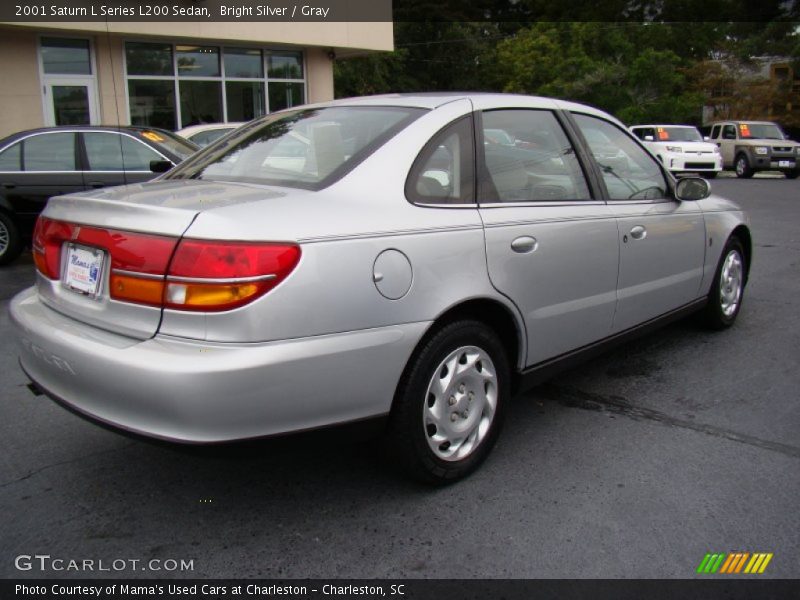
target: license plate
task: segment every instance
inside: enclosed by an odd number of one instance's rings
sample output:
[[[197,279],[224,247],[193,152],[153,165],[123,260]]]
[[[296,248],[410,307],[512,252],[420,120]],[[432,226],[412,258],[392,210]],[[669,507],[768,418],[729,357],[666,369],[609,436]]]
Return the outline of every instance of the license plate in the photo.
[[[782,160],[778,162],[778,166],[781,167],[793,168],[795,166],[795,162],[793,161],[786,160]]]
[[[98,249],[69,243],[67,247],[66,270],[63,283],[69,288],[77,292],[94,297],[98,292],[103,268],[104,252]]]

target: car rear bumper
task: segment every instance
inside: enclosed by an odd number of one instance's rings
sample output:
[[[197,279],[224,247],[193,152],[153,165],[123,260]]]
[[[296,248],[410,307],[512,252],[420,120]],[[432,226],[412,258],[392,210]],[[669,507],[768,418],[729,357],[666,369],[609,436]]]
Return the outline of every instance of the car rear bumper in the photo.
[[[178,442],[207,443],[239,440],[315,428],[387,414],[402,370],[429,323],[413,323],[366,330],[255,344],[212,344],[164,336],[142,341],[107,332],[66,317],[42,304],[32,288],[15,296],[9,311],[20,342],[20,364],[31,380],[42,390],[83,415],[130,432]]]

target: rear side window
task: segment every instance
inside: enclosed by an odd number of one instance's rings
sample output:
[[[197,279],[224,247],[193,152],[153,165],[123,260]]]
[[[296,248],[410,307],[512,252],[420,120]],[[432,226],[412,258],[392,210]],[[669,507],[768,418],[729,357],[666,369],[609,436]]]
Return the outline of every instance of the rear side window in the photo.
[[[482,112],[483,136],[482,154],[485,171],[480,178],[480,201],[484,203],[587,200],[592,198],[574,150],[556,118],[550,111],[539,110],[509,109]]]
[[[90,171],[150,171],[150,161],[157,160],[163,160],[163,157],[154,150],[143,143],[133,139],[128,136],[109,132],[88,132],[83,134],[84,143]]]
[[[24,165],[25,171],[76,171],[75,146],[75,133],[51,133],[49,134],[35,135],[25,139],[23,143]]]
[[[10,172],[15,171],[21,171],[22,142],[18,142],[5,150],[0,155],[0,171]]]
[[[666,198],[668,189],[665,178],[655,159],[618,127],[601,119],[581,114],[574,114],[575,119],[601,171],[610,199],[615,200],[641,200]]]
[[[464,117],[449,125],[435,135],[427,144],[416,159],[407,179],[405,191],[407,199],[414,203],[433,204],[444,203],[461,204],[474,202],[474,141],[472,117]]]

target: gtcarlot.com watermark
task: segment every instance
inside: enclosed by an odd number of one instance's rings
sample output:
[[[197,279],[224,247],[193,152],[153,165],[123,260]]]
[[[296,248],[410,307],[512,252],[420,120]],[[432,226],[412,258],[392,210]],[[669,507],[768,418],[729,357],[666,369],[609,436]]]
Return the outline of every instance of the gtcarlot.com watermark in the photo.
[[[60,572],[66,571],[73,572],[111,572],[134,571],[170,572],[186,572],[194,570],[194,559],[138,559],[130,558],[102,559],[82,558],[78,559],[55,557],[45,554],[37,554],[33,555],[18,555],[14,562],[16,570],[23,571]]]

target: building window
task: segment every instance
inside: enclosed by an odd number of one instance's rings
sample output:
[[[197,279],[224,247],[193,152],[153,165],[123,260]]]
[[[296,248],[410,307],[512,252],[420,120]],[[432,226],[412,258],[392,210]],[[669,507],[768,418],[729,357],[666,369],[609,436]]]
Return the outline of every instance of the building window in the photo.
[[[126,70],[131,124],[165,128],[173,130],[201,123],[245,121],[279,110],[305,103],[305,82],[302,52],[274,51],[257,48],[155,43],[149,42],[127,42],[125,46]]]
[[[41,53],[43,70],[45,74],[71,75],[92,75],[90,47],[88,39],[50,38],[42,37],[41,42]]]

